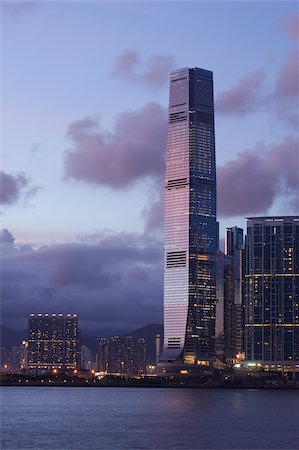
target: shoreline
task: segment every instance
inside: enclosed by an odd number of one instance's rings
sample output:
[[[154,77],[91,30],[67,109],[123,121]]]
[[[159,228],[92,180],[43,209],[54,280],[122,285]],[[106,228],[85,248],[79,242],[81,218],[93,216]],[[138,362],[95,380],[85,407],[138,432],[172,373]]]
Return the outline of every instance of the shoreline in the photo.
[[[0,385],[1,388],[10,387],[35,387],[40,388],[47,387],[59,387],[63,388],[67,387],[76,388],[151,388],[155,389],[159,388],[166,389],[217,389],[228,390],[232,389],[241,390],[247,389],[268,390],[299,390],[299,385],[287,385],[283,384],[279,385],[257,385],[253,384],[243,385],[226,385],[222,384],[216,385],[207,385],[191,383],[158,384],[141,384],[111,383],[107,384],[101,383],[57,383],[51,382],[41,383],[11,382],[13,383],[2,382]]]

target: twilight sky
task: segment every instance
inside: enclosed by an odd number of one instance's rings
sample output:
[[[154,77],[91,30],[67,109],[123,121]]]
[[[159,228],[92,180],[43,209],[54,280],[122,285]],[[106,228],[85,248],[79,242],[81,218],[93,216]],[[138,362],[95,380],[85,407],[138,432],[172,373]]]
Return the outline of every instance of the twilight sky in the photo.
[[[165,157],[169,71],[175,68],[196,66],[214,71],[218,200],[218,218],[222,237],[227,226],[244,226],[247,215],[298,214],[298,180],[299,8],[297,2],[280,1],[248,2],[178,2],[128,2],[12,1],[1,1],[1,46],[2,60],[1,83],[1,154],[2,160],[0,206],[2,226],[5,230],[0,233],[2,252],[2,310],[4,322],[7,326],[25,328],[29,312],[78,312],[81,326],[97,329],[131,329],[153,322],[162,323],[163,185]]]

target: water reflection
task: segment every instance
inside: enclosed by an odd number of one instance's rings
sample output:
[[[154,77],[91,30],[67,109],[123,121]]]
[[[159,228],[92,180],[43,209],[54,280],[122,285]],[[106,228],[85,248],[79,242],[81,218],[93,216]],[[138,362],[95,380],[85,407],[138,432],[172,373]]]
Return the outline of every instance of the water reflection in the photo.
[[[294,391],[201,389],[87,388],[28,388],[18,387],[16,388],[2,388],[3,409],[2,414],[2,449],[18,450],[31,448],[37,450],[43,449],[60,450],[82,450],[91,448],[120,450],[129,449],[181,450],[206,449],[293,449],[298,447],[299,392]]]

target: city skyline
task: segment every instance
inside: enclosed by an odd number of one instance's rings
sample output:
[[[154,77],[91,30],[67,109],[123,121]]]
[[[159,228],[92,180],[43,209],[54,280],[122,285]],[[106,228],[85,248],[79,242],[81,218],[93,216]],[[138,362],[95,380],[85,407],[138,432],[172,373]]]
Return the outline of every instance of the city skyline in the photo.
[[[2,223],[16,239],[18,245],[13,246],[13,237],[7,232],[0,234],[4,256],[2,279],[3,288],[2,305],[5,323],[20,328],[31,311],[52,310],[77,310],[84,325],[91,328],[102,326],[133,329],[145,323],[156,322],[162,315],[162,188],[166,142],[167,83],[170,70],[177,67],[197,65],[213,70],[215,79],[218,198],[221,239],[227,226],[245,226],[244,216],[294,214],[298,178],[296,172],[297,146],[298,89],[296,37],[298,33],[298,12],[295,5],[278,3],[234,5],[227,3],[217,5],[191,4],[187,14],[183,6],[172,4],[171,13],[167,5],[134,5],[122,2],[122,15],[116,15],[116,5],[103,3],[81,4],[25,2],[16,5],[5,2],[2,6],[3,42],[3,130]],[[153,37],[146,19],[149,15],[162,24],[169,13],[173,22],[186,31],[186,38],[178,40],[170,27],[161,27],[166,39],[161,39],[160,31]],[[199,13],[205,27],[191,27]],[[110,33],[109,43],[102,38],[112,30],[125,39],[117,39]],[[190,39],[194,42],[209,42],[206,46],[189,45]],[[55,39],[47,39],[55,27]],[[235,33],[227,34],[226,28],[236,29]],[[213,23],[215,34],[208,27]]]

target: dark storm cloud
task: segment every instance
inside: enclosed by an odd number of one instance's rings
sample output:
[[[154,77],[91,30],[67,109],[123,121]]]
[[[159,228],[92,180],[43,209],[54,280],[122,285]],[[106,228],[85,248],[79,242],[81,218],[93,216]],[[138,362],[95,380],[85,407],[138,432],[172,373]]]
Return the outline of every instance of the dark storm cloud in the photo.
[[[2,310],[3,320],[11,326],[22,319],[26,320],[30,312],[78,312],[81,321],[98,324],[99,328],[109,326],[118,329],[127,329],[132,326],[138,326],[152,322],[161,322],[162,300],[162,262],[161,243],[148,237],[135,234],[102,234],[81,238],[80,242],[51,246],[37,250],[17,251],[3,255],[2,288]]]
[[[116,77],[121,78],[136,84],[136,82],[151,88],[159,88],[167,84],[169,78],[169,74],[171,70],[175,69],[176,65],[174,58],[172,56],[168,56],[157,54],[151,55],[146,61],[142,61],[139,54],[135,51],[125,51],[118,58],[112,71],[112,74]]]
[[[68,129],[67,136],[72,143],[72,147],[65,152],[65,169],[66,175],[72,178],[95,184],[108,186],[114,189],[120,189],[128,186],[141,178],[161,176],[164,166],[163,162],[166,142],[166,112],[158,104],[150,103],[139,111],[121,113],[116,117],[115,126],[113,132],[103,131],[95,117],[87,117],[71,124]]]

